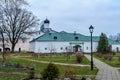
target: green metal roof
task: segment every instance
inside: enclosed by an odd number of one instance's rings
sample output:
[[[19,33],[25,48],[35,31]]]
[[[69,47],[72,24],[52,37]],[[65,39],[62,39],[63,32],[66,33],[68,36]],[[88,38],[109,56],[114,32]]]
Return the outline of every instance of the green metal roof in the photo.
[[[86,36],[83,35],[81,34],[76,33],[75,35],[74,33],[59,33],[59,32],[56,32],[56,33],[47,33],[35,39],[33,41],[35,40],[35,41],[52,41],[52,40],[56,40],[56,41],[74,41],[74,40],[84,40]],[[57,37],[55,38],[55,37]],[[57,38],[57,39],[56,39]]]
[[[120,44],[120,42],[118,42],[110,39],[108,40],[109,44]]]
[[[91,39],[91,37],[90,36],[86,36],[78,33],[66,33],[60,32],[57,32],[53,33],[49,33],[43,34],[43,35],[38,37],[38,38],[32,40],[31,42],[36,41],[80,41],[84,42],[85,41],[90,41]],[[92,38],[94,42],[98,42],[99,40],[99,36],[93,36],[93,38]],[[108,42],[109,40],[109,44],[120,44],[120,43],[114,41],[109,39]]]

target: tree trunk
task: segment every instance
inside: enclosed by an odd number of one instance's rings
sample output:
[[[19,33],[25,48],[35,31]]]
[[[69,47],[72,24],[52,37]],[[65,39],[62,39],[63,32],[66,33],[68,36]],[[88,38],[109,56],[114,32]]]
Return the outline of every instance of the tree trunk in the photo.
[[[4,37],[3,32],[1,32],[2,40],[3,45],[2,46],[3,48],[2,57],[3,63],[5,60],[5,44],[4,39],[5,41]]]
[[[15,45],[15,43],[12,43],[12,47],[11,50],[12,48],[11,52],[14,53]]]
[[[5,60],[5,45],[3,40],[3,48],[2,57],[3,63]]]

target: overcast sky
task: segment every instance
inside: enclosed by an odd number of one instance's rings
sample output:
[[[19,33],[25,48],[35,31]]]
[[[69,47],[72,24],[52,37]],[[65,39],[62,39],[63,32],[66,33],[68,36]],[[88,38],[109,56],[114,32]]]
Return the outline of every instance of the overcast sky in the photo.
[[[112,35],[117,35],[115,34],[120,33],[120,0],[28,0],[29,6],[28,10],[34,13],[40,20],[41,21],[46,19],[46,16],[50,21],[50,26],[53,30],[60,31],[74,32],[75,30],[78,34],[79,33],[86,35],[90,35],[89,30],[90,29],[88,29],[90,25],[93,25],[94,29],[94,31],[93,35],[95,35],[99,36],[101,32],[103,32],[107,34],[107,36]]]

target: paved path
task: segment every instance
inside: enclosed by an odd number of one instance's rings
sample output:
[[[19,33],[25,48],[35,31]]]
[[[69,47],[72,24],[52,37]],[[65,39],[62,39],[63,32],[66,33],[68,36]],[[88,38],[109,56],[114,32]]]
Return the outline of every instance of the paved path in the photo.
[[[96,80],[120,80],[120,74],[118,70],[117,69],[110,66],[99,60],[95,58],[93,58],[94,65],[99,69],[99,71],[96,77]],[[90,55],[84,55],[90,60],[91,59]]]
[[[90,65],[78,64],[74,64],[64,63],[52,62],[53,63],[55,64],[69,66],[67,65],[72,66],[78,66],[83,67],[88,66]],[[47,64],[51,62],[45,61],[42,61],[29,59],[24,59],[26,60],[36,62],[43,63],[47,63]]]
[[[0,71],[0,74],[22,74],[24,73],[18,72],[12,72]],[[27,75],[25,72],[24,74]]]

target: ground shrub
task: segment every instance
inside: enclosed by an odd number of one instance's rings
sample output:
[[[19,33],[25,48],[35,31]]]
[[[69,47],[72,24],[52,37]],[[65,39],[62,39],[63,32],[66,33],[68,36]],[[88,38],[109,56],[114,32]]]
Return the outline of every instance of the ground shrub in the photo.
[[[33,68],[31,68],[28,73],[28,79],[34,79],[35,77],[35,69]]]
[[[66,72],[65,70],[64,77],[69,78],[72,80],[75,80],[75,77],[76,73],[74,71],[68,70]]]
[[[103,59],[111,61],[113,56],[113,54],[111,53],[102,54],[100,53],[95,53],[96,56],[101,58],[105,58]]]
[[[100,53],[95,53],[95,55],[101,58],[102,56],[102,54]]]
[[[41,72],[42,78],[45,80],[55,80],[53,79],[58,78],[59,74],[59,70],[57,66],[55,64],[51,63],[49,63],[47,67]]]
[[[84,77],[82,77],[81,80],[86,80],[86,78]]]
[[[107,60],[111,61],[112,59],[112,55],[108,54],[103,54],[102,57],[106,60]]]
[[[23,68],[23,65],[19,63],[17,63],[13,65],[15,66],[13,67],[18,68]]]
[[[79,52],[76,52],[76,61],[79,63],[83,62],[82,61],[82,57],[84,56],[83,53]]]
[[[120,65],[120,56],[118,56],[118,61]]]

